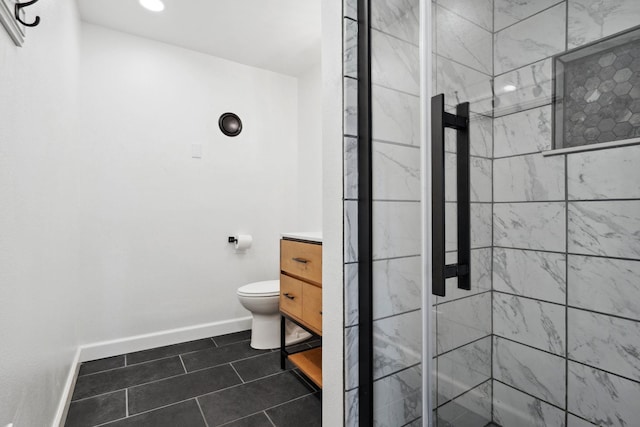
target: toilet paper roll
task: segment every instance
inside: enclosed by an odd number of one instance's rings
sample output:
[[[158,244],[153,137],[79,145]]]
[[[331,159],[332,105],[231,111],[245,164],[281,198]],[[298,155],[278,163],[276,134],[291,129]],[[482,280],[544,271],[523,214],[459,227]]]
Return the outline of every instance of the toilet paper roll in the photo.
[[[235,247],[236,251],[245,251],[251,247],[252,243],[252,236],[250,235],[239,234],[234,236],[236,240],[235,243]]]

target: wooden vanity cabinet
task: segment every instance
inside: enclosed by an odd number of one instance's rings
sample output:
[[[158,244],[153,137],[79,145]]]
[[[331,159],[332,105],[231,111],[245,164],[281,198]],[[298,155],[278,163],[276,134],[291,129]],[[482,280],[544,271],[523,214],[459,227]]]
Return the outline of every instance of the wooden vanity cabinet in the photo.
[[[322,346],[295,353],[288,353],[285,346],[285,319],[289,319],[314,335],[322,337],[322,247],[321,243],[283,238],[280,242],[280,301],[281,323],[281,366],[284,370],[287,357],[303,373],[322,389],[322,372],[321,368],[322,352]]]

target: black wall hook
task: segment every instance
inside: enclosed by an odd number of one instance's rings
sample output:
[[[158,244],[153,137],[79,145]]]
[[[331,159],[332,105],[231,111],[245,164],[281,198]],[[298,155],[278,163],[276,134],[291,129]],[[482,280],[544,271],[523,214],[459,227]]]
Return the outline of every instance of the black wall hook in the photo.
[[[33,0],[23,3],[16,3],[14,9],[15,19],[23,25],[29,27],[33,27],[37,26],[40,22],[40,18],[38,15],[32,23],[28,23],[23,21],[20,16],[20,12],[23,8],[28,7],[38,2],[40,0]]]

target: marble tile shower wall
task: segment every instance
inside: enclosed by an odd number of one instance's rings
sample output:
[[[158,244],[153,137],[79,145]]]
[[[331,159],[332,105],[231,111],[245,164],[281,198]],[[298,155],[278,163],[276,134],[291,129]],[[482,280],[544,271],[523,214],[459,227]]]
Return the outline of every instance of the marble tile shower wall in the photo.
[[[469,101],[471,113],[471,246],[471,291],[458,290],[456,278],[447,280],[446,297],[436,297],[433,308],[434,360],[434,400],[435,418],[439,425],[467,426],[483,426],[492,420],[492,336],[491,314],[492,264],[492,205],[493,145],[492,90],[493,62],[492,57],[493,19],[493,0],[438,0],[432,3],[433,28],[435,44],[433,53],[435,94],[444,93],[446,106],[453,112],[457,103]],[[446,130],[445,139],[446,263],[457,263],[456,202],[456,160],[455,131]]]
[[[345,427],[356,427],[359,421],[358,380],[358,294],[357,211],[358,189],[358,169],[357,136],[358,132],[357,109],[357,65],[358,43],[357,0],[343,0],[343,107],[344,111],[343,124],[343,147],[344,161],[343,165],[344,233],[344,302],[344,359],[345,381],[344,387],[345,417]]]
[[[636,406],[628,403],[640,399],[637,350],[640,344],[640,304],[640,250],[637,242],[640,225],[639,146],[544,158],[539,153],[551,148],[551,56],[635,25],[640,19],[638,3],[632,0],[496,1],[440,0],[434,3],[436,49],[434,53],[436,91],[445,93],[449,106],[468,100],[472,103],[473,207],[472,294],[456,291],[453,282],[448,288],[448,297],[436,300],[435,337],[438,416],[442,419],[461,426],[461,413],[472,412],[507,425],[620,425],[640,417]],[[420,423],[419,310],[419,243],[416,232],[419,228],[418,99],[417,0],[395,0],[391,2],[373,2],[373,23],[374,239],[376,426]],[[357,208],[357,22],[355,0],[345,0],[344,41],[345,147],[345,236],[345,311],[346,426],[357,425]],[[455,195],[447,188],[448,224],[454,224]],[[448,259],[455,263],[455,228],[448,230]],[[451,164],[456,147],[447,139],[447,161]]]
[[[371,0],[372,127],[373,151],[372,167],[373,185],[373,267],[374,403],[374,425],[379,426],[394,426],[420,422],[422,414],[421,354],[422,338],[421,292],[420,185],[420,123],[419,119],[420,65],[418,45],[419,33],[419,0]]]
[[[635,0],[540,0],[534,1],[494,0],[494,70],[495,100],[493,182],[493,420],[505,427],[526,425],[565,426],[607,425],[612,426],[634,425],[640,417],[640,394],[640,178],[640,145],[547,157],[540,152],[551,149],[551,56],[632,27],[640,23],[640,3]]]

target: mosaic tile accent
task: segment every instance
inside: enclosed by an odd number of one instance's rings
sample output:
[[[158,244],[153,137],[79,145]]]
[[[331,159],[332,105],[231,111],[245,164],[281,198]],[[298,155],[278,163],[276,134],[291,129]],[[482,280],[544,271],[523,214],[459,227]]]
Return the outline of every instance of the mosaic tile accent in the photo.
[[[556,118],[562,127],[557,134],[556,147],[572,147],[628,139],[640,136],[640,39],[636,34],[631,42],[628,38],[619,42],[608,40],[609,46],[603,50],[597,46],[589,46],[584,50],[600,50],[595,53],[588,53],[586,57],[578,53],[567,54],[568,60],[563,57],[556,58],[557,82],[556,93],[560,94],[563,99]]]

